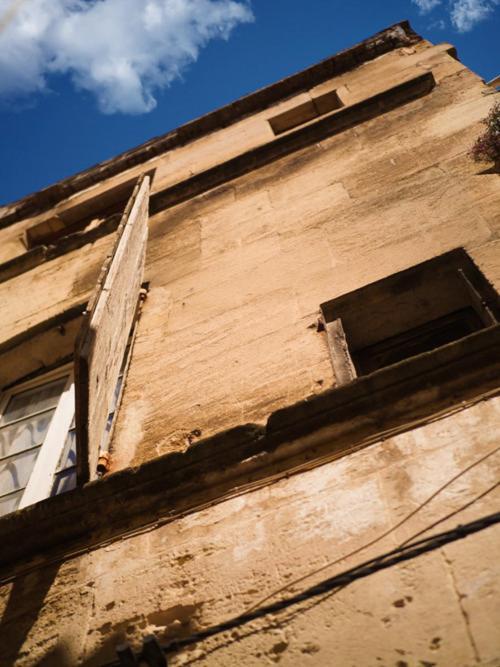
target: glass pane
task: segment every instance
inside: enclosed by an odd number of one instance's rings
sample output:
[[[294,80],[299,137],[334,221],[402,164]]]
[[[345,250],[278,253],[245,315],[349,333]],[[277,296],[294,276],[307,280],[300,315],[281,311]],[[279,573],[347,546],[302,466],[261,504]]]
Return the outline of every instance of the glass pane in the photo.
[[[35,463],[37,457],[41,447],[37,448],[21,454],[12,457],[0,462],[0,495],[24,488],[27,484]]]
[[[76,465],[76,434],[73,429],[68,432],[57,470],[59,471]]]
[[[8,426],[0,427],[0,459],[22,451],[43,443],[46,434],[55,410],[51,410],[36,417],[27,419]]]
[[[120,393],[121,388],[123,381],[123,375],[119,375],[115,388],[111,409],[111,413],[115,411],[118,400]]]
[[[18,508],[20,502],[23,494],[23,490],[17,492],[0,499],[0,516],[7,514],[14,511]]]
[[[76,488],[76,468],[73,467],[63,471],[56,474],[54,478],[54,484],[52,492],[52,495],[57,495],[71,490]]]
[[[56,406],[68,378],[64,377],[54,381],[26,391],[20,392],[12,396],[4,412],[0,421],[0,425],[25,417],[37,412],[54,407]]]

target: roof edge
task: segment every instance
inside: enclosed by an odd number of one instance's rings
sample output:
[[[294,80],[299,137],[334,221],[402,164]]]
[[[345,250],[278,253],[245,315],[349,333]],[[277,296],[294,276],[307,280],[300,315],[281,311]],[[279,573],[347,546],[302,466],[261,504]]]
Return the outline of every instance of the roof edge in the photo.
[[[86,169],[41,190],[5,205],[6,213],[0,219],[0,229],[15,223],[24,217],[47,210],[64,199],[101,181],[133,167],[169,150],[188,143],[217,129],[227,126],[276,103],[280,100],[352,69],[392,50],[418,42],[422,39],[411,27],[409,21],[404,20],[389,27],[353,46],[339,52],[305,69],[249,94],[159,136],[155,137],[136,147]]]

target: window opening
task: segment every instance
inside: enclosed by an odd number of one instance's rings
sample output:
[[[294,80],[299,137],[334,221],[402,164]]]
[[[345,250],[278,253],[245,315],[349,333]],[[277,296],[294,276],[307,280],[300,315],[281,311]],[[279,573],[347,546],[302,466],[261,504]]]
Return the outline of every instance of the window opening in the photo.
[[[33,382],[22,386],[7,393],[0,405],[0,515],[11,512],[24,504],[29,504],[26,500],[32,493],[32,479],[35,474],[40,475],[45,464],[43,453],[46,444],[58,448],[57,433],[54,432],[53,423],[56,413],[60,411],[61,401],[70,381],[70,373],[67,373],[57,378],[43,381],[40,378],[34,387]],[[59,419],[65,415],[58,414]]]
[[[73,373],[70,367],[66,366],[11,388],[0,401],[0,516],[9,513],[47,497],[70,491],[77,487],[77,462]],[[104,433],[102,447],[107,452],[119,405],[125,377],[129,364],[136,323],[134,323],[124,355]],[[106,468],[101,466],[100,473],[105,472]]]
[[[76,444],[75,421],[73,416],[70,428],[66,437],[63,450],[57,467],[54,476],[54,482],[51,495],[57,495],[71,490],[76,488]]]
[[[460,310],[404,332],[352,353],[352,358],[358,375],[370,373],[378,369],[431,350],[464,337],[483,328],[483,323],[473,308],[469,307]]]
[[[497,294],[464,250],[458,249],[408,269],[322,304],[321,308],[337,385],[341,385],[355,378],[456,341],[500,321],[500,302]]]
[[[47,218],[38,222],[25,231],[23,240],[26,247],[29,250],[38,246],[54,244],[70,234],[81,231],[89,231],[106,220],[117,217],[117,225],[136,184],[137,178],[130,180],[110,188],[87,200],[59,211]],[[152,177],[155,170],[148,172]]]

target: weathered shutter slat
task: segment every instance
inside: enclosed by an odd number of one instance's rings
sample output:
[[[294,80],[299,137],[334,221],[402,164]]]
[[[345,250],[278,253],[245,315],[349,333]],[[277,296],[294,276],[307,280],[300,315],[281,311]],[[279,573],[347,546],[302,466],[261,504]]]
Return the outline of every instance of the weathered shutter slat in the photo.
[[[340,317],[332,321],[324,321],[326,331],[332,366],[335,378],[336,386],[340,386],[349,383],[357,377],[356,371],[350,354],[348,345]]]
[[[464,287],[473,304],[478,315],[485,326],[491,326],[496,324],[497,322],[493,314],[486,301],[473,285],[465,273],[463,269],[459,268],[458,273],[462,281]]]
[[[140,288],[143,278],[148,229],[149,187],[149,177],[145,176],[138,183],[126,207],[117,231],[117,239],[112,252],[105,260],[94,292],[90,300],[84,322],[76,343],[75,363],[77,457],[78,480],[82,483],[95,478],[99,451],[105,432],[107,419],[111,409],[114,392],[137,307]]]

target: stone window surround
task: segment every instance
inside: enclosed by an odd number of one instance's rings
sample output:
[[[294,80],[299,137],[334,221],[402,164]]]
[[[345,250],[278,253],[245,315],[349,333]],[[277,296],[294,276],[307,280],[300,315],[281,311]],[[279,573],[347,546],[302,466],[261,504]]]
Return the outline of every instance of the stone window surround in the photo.
[[[147,174],[137,181],[123,213],[113,248],[104,262],[93,293],[83,312],[80,308],[72,310],[61,319],[77,324],[65,338],[62,352],[47,331],[56,328],[64,335],[64,325],[52,319],[45,323],[45,327],[36,327],[36,336],[27,339],[26,333],[12,341],[6,341],[0,348],[0,360],[2,352],[7,356],[7,372],[0,368],[1,384],[8,389],[5,401],[9,400],[14,384],[18,386],[24,372],[25,382],[39,384],[48,371],[45,359],[53,355],[51,361],[56,368],[52,373],[58,373],[57,362],[70,350],[73,362],[69,370],[68,386],[64,389],[60,402],[66,407],[60,416],[58,406],[49,428],[36,462],[20,504],[21,508],[46,498],[52,491],[54,476],[73,418],[77,452],[76,468],[78,485],[94,478],[107,469],[108,451],[115,420],[113,419],[121,398],[124,374],[127,369],[142,303],[147,292],[142,281],[147,243],[150,178]],[[23,344],[30,350],[31,368],[18,369],[16,362],[22,354]],[[44,353],[36,344],[43,346]]]
[[[0,419],[11,397],[20,392],[34,388],[66,376],[67,382],[58,402],[46,436],[41,446],[41,453],[37,460],[19,507],[21,509],[45,499],[51,496],[54,477],[65,442],[66,435],[70,429],[75,430],[74,418],[76,401],[75,387],[74,359],[72,354],[57,359],[47,367],[40,367],[12,382],[0,389]],[[109,463],[109,447],[116,422],[115,417],[120,407],[124,386],[123,378],[126,377],[130,363],[142,303],[149,288],[149,283],[142,283],[138,306],[120,367],[111,409],[108,415],[107,422],[97,466],[99,476],[107,471]],[[52,329],[64,326],[61,322],[74,322],[81,331],[81,317],[77,316],[86,309],[86,304],[69,311],[58,318],[53,318],[36,327],[38,334],[43,334]],[[14,353],[14,357],[22,353],[22,345],[27,342],[30,346],[41,344],[34,336],[23,335],[21,339],[13,341],[14,345],[9,345],[10,341],[0,347],[0,363],[4,354]],[[72,331],[69,336],[75,347],[76,337]]]
[[[473,261],[464,248],[457,248],[321,304],[320,326],[326,333],[332,367],[337,386],[353,381],[357,377],[374,371],[364,369],[361,355],[380,354],[383,344],[405,345],[408,335],[412,332],[420,337],[425,329],[429,329],[425,335],[430,336],[433,328],[443,326],[444,320],[456,316],[447,326],[458,326],[460,321],[467,325],[461,328],[471,331],[495,325],[500,321],[500,298],[496,291]],[[413,355],[406,352],[406,359]]]
[[[268,118],[268,121],[275,135],[278,135],[330,113],[338,110],[344,106],[344,104],[336,89],[331,89],[325,92],[317,93],[313,90],[308,91],[309,99],[285,110]]]

